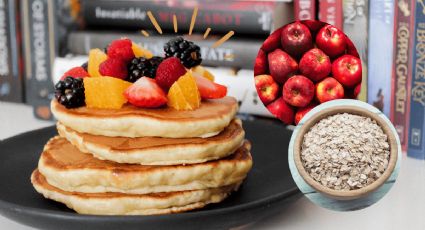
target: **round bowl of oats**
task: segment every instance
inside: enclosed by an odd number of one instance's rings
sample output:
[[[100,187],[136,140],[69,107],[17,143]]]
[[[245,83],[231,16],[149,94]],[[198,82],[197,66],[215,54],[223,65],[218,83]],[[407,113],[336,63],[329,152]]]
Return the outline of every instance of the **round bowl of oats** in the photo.
[[[366,196],[376,190],[387,181],[396,166],[398,151],[397,137],[388,123],[379,114],[362,107],[351,105],[338,105],[318,111],[302,123],[295,139],[293,153],[294,160],[297,170],[306,183],[319,192],[329,197],[340,200],[351,200]]]

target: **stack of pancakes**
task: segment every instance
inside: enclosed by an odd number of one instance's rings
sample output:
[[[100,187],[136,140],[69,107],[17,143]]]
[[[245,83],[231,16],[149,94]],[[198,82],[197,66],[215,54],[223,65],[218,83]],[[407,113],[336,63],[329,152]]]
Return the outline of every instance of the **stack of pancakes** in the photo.
[[[121,215],[139,215],[160,214],[181,212],[203,207],[208,204],[222,201],[233,191],[237,190],[252,166],[252,159],[249,152],[250,144],[244,140],[244,131],[239,120],[235,118],[238,103],[231,96],[203,102],[200,108],[192,111],[178,111],[171,108],[143,109],[128,105],[119,110],[93,109],[82,107],[75,109],[68,109],[53,100],[51,106],[52,112],[58,120],[57,127],[59,135],[48,141],[40,158],[38,167],[31,176],[31,180],[36,190],[47,198],[63,203],[79,213],[88,214]]]

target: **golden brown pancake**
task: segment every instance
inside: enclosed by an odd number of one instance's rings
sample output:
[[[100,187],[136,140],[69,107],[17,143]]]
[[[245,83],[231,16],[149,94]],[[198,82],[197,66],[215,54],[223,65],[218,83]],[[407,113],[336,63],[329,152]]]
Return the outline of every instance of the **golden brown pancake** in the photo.
[[[55,187],[49,184],[43,175],[36,169],[31,176],[31,181],[36,190],[46,198],[54,200],[63,203],[77,212],[83,214],[110,215],[149,215],[175,213],[201,208],[210,203],[217,203],[223,200],[233,191],[238,189],[240,183],[219,188],[165,193],[147,194],[143,195],[116,193],[93,193],[89,194],[76,192],[68,192]]]
[[[184,165],[156,166],[148,166],[137,164],[124,164],[98,159],[89,154],[83,153],[65,139],[60,137],[54,137],[47,143],[39,161],[38,168],[50,184],[63,190],[90,193],[114,192],[140,194],[189,190],[205,189],[226,186],[242,181],[246,176],[252,165],[252,159],[249,152],[250,146],[247,141],[231,155],[225,158],[219,160],[196,164]]]
[[[83,107],[72,109],[67,109],[55,100],[52,100],[51,107],[52,112],[59,122],[68,127],[79,132],[102,136],[141,137],[151,136],[175,138],[202,137],[207,137],[215,135],[220,132],[231,122],[237,111],[238,107],[236,99],[232,97],[223,97],[225,98],[203,101],[198,109],[190,111],[178,111],[170,107],[166,107],[153,109],[140,108],[127,104],[120,109],[98,109]]]
[[[120,163],[128,163],[148,165],[166,165],[187,164],[200,163],[225,157],[233,153],[236,149],[240,147],[244,139],[244,130],[242,129],[240,120],[234,120],[221,132],[215,136],[207,138],[172,138],[150,137],[129,138],[123,137],[109,137],[80,133],[59,123],[57,125],[60,136],[65,138],[81,151],[86,153],[90,153],[97,158],[104,159]]]

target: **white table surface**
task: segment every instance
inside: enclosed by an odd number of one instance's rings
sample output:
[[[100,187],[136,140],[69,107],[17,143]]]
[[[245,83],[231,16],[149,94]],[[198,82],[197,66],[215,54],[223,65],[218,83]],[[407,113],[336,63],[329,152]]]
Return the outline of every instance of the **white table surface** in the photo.
[[[386,196],[375,204],[365,209],[351,212],[337,212],[324,209],[315,205],[304,197],[284,209],[278,214],[247,227],[249,229],[300,229],[329,230],[336,229],[340,230],[375,229],[395,230],[402,229],[425,229],[425,161],[421,161],[404,157],[403,159],[399,177],[396,183]],[[38,120],[33,117],[32,110],[29,106],[0,102],[0,139],[2,139],[27,131],[51,125],[53,123]],[[19,224],[0,216],[0,229],[16,230],[33,229]]]

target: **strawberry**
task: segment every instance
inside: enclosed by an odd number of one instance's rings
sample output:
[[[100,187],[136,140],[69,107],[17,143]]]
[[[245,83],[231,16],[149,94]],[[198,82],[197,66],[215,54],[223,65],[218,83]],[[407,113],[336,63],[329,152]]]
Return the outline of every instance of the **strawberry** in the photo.
[[[264,42],[261,48],[263,50],[267,53],[272,51],[281,46],[281,41],[280,43],[281,38],[281,34],[282,28],[280,28],[272,33]]]
[[[111,42],[109,45],[107,49],[107,53],[108,57],[121,59],[126,63],[132,60],[135,56],[132,47],[132,42],[130,39],[126,38],[121,38],[123,39],[118,39]]]
[[[196,81],[196,83],[202,99],[216,99],[221,98],[226,96],[227,92],[227,87],[213,82],[203,77],[199,76],[194,76]]]
[[[131,104],[139,107],[152,108],[158,107],[163,105],[167,103],[167,97],[165,93],[159,86],[154,79],[146,77],[142,77],[137,81],[125,91],[124,95]]]
[[[185,68],[177,57],[171,57],[162,61],[159,65],[157,69],[155,78],[159,86],[161,86],[163,89],[168,90],[172,85],[175,81],[176,81],[187,72]]]
[[[70,76],[74,78],[81,78],[88,77],[89,75],[85,69],[81,67],[74,67],[65,72],[61,78],[60,79],[60,80],[64,80],[66,77]]]
[[[114,58],[109,58],[102,62],[99,66],[99,73],[103,76],[108,76],[117,78],[121,79],[125,79],[127,77],[128,73],[127,67],[125,63],[122,59]]]

